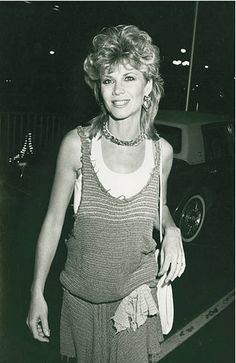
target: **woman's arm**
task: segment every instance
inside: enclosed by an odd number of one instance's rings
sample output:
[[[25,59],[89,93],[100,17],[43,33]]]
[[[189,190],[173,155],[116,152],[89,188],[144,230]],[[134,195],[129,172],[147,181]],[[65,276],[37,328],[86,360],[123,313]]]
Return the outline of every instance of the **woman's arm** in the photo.
[[[43,295],[45,283],[50,269],[51,264],[56,252],[61,233],[67,207],[73,191],[76,175],[76,170],[81,167],[81,145],[79,137],[75,129],[67,134],[63,140],[58,154],[56,170],[53,184],[48,208],[39,236],[37,244],[35,261],[34,276],[31,289],[31,302],[29,312],[27,319],[27,323],[36,339],[43,341],[48,341],[49,332],[47,318],[47,307]],[[38,326],[38,322],[40,322],[41,327]]]
[[[167,203],[167,183],[168,179],[171,169],[173,161],[173,150],[170,144],[165,140],[161,138],[162,164],[162,226],[164,233],[160,257],[161,267],[158,275],[161,276],[167,272],[167,276],[165,282],[173,281],[176,277],[180,277],[184,271],[185,267],[185,258],[181,236],[179,228],[177,228],[168,208]]]

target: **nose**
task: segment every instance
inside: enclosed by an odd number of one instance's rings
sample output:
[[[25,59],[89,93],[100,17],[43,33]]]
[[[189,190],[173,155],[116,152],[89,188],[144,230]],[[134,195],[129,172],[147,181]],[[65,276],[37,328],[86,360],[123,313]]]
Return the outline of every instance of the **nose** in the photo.
[[[124,89],[122,82],[116,82],[114,83],[113,92],[112,91],[113,95],[119,95],[124,93],[125,92]]]

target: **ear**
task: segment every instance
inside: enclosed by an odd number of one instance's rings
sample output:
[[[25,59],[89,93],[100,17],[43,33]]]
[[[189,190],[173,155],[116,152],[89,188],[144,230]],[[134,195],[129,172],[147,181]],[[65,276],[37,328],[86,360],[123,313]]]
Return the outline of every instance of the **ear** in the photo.
[[[151,93],[153,86],[153,80],[151,79],[149,80],[148,80],[145,86],[144,94],[147,96]]]

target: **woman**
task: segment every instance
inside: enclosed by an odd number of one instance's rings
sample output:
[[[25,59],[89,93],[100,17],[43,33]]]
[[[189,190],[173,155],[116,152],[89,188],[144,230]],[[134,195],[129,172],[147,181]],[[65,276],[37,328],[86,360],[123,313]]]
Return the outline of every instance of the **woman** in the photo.
[[[101,107],[101,114],[92,120],[91,125],[85,128],[79,127],[71,131],[65,136],[59,152],[55,177],[48,209],[38,240],[31,302],[27,322],[35,339],[48,343],[50,334],[47,317],[47,305],[43,296],[44,286],[59,240],[67,206],[74,190],[75,223],[71,236],[67,242],[68,252],[66,263],[60,278],[64,291],[61,318],[61,355],[70,358],[76,357],[77,362],[105,362],[116,363],[158,361],[160,344],[163,339],[156,297],[156,285],[159,277],[166,274],[165,281],[166,285],[182,274],[185,268],[185,259],[179,231],[172,218],[166,203],[167,180],[171,169],[173,154],[171,146],[156,134],[153,124],[163,90],[159,69],[159,51],[147,33],[134,26],[120,26],[105,29],[93,39],[93,49],[84,62],[85,78]],[[161,251],[159,273],[155,255],[156,244],[152,237],[153,227],[163,228],[164,235]],[[162,189],[162,221],[159,225],[159,194]],[[162,156],[162,181],[160,187],[160,151]]]

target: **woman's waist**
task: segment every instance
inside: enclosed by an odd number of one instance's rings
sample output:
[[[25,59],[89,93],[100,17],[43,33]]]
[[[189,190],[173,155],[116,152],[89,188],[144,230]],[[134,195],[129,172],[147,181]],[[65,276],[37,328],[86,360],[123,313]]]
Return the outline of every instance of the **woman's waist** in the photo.
[[[64,287],[68,289],[71,293],[91,302],[96,303],[114,301],[121,299],[126,296],[139,286],[146,283],[153,287],[155,284],[158,268],[154,256],[140,265],[135,270],[129,271],[125,265],[122,269],[111,269],[108,267],[102,266],[98,269],[94,269],[94,267],[89,268],[89,264],[87,267],[81,266],[81,268],[77,268],[70,266],[66,266],[64,271],[62,271],[60,279]]]
[[[101,266],[105,268],[117,269],[121,268],[123,271],[124,264],[128,266],[133,264],[138,265],[145,261],[149,255],[154,255],[156,248],[156,242],[152,237],[148,236],[129,237],[123,239],[117,238],[110,238],[102,239],[104,238],[94,239],[80,239],[72,236],[66,241],[67,249],[67,259],[80,266],[88,264],[91,267]]]

